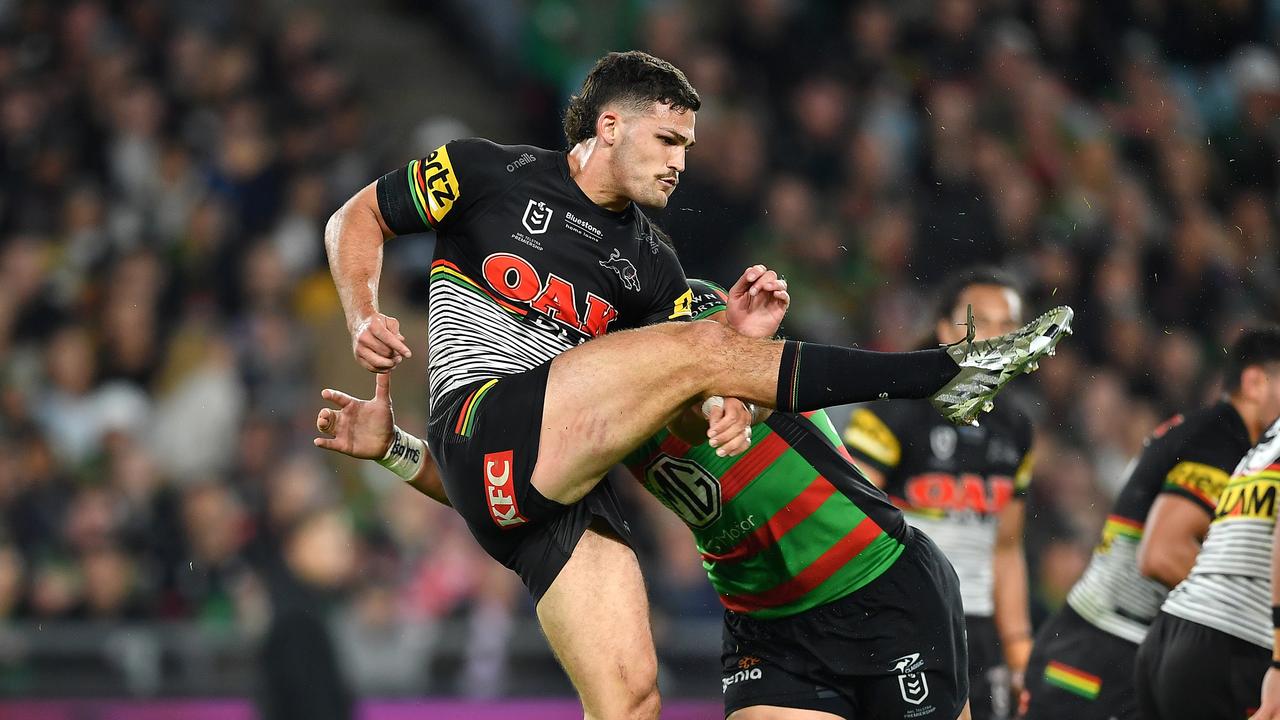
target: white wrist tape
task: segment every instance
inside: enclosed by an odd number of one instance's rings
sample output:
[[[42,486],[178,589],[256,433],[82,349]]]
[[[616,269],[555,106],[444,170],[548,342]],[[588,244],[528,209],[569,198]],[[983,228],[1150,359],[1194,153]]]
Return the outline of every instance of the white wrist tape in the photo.
[[[427,450],[424,441],[402,430],[398,426],[393,428],[394,439],[386,454],[377,462],[406,481],[411,481],[418,473],[427,457]]]
[[[713,408],[722,408],[724,405],[724,398],[720,396],[711,396],[704,401],[701,407],[701,411],[705,418],[710,419],[710,415]]]
[[[723,407],[725,403],[725,399],[720,396],[711,396],[706,399],[701,407],[702,414],[709,420],[712,408]],[[757,410],[755,404],[743,402],[747,410],[754,420]]]

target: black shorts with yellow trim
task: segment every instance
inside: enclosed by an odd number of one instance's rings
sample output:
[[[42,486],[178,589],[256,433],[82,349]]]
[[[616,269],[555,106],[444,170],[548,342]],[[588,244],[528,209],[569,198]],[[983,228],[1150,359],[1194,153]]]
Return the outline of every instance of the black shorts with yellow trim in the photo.
[[[617,536],[630,545],[630,533],[614,489],[604,479],[577,503],[566,505],[545,498],[530,482],[537,459],[544,399],[550,362],[524,372],[495,379],[478,381],[445,394],[434,404],[427,440],[440,470],[449,499],[485,552],[519,575],[537,603],[563,568],[586,529],[597,518],[603,519]]]

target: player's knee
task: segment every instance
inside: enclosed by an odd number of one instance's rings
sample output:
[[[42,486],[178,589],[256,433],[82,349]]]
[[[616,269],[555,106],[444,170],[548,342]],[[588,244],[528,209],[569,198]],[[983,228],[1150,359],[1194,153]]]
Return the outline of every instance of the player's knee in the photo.
[[[661,700],[657,685],[655,675],[654,682],[635,697],[630,712],[627,717],[631,720],[656,720],[660,717],[661,705]]]
[[[661,704],[657,681],[657,668],[656,657],[650,657],[644,661],[631,660],[624,668],[620,668],[625,688],[625,706],[618,716],[630,720],[654,720],[658,718]]]

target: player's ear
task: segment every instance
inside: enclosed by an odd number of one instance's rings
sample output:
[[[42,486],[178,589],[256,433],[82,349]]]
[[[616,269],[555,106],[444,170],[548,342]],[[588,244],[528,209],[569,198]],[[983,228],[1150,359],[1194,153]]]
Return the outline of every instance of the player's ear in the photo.
[[[621,116],[616,112],[611,110],[607,110],[598,115],[596,126],[596,135],[604,144],[609,145],[615,144],[620,133],[619,121]]]

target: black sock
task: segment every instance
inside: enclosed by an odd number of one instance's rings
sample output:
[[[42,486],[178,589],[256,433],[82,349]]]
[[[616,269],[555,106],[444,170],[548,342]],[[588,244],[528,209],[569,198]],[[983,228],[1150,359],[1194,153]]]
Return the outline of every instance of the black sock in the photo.
[[[784,345],[777,389],[777,409],[786,412],[810,411],[842,404],[868,401],[881,398],[926,398],[932,396],[959,372],[959,368],[943,348],[903,353],[878,352],[788,340]]]

